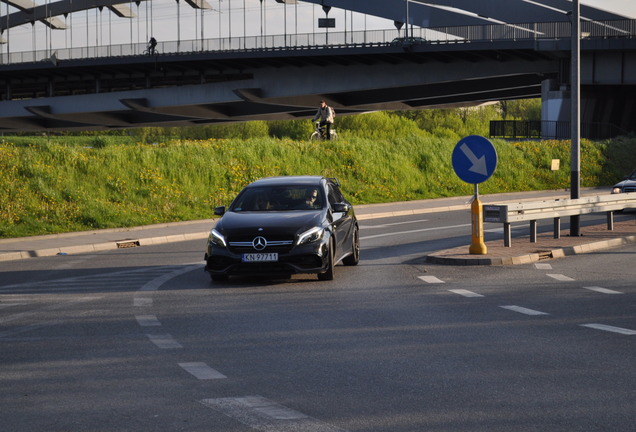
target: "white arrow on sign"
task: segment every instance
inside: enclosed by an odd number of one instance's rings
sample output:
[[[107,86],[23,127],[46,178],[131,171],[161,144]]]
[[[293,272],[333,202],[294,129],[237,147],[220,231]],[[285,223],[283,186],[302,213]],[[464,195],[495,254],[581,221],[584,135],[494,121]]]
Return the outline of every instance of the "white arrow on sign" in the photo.
[[[488,173],[486,163],[485,156],[478,158],[475,155],[466,143],[463,143],[460,147],[461,151],[465,154],[472,164],[472,165],[468,170],[484,176],[488,176]]]

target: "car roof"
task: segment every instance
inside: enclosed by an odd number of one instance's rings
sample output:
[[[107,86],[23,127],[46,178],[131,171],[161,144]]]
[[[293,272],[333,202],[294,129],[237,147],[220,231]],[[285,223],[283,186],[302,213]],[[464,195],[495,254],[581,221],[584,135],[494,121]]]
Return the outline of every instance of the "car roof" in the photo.
[[[248,187],[272,186],[291,185],[297,185],[318,186],[321,182],[324,177],[320,176],[279,176],[277,177],[269,177],[260,179],[255,181],[248,185]]]

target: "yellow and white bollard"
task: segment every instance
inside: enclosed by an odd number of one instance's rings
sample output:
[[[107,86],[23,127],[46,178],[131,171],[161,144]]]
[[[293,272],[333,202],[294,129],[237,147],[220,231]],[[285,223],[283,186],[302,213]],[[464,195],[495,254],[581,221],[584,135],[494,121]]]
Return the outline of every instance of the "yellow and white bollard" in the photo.
[[[487,253],[487,247],[484,242],[483,227],[483,219],[482,204],[476,193],[475,198],[471,205],[471,214],[472,236],[471,245],[469,249],[469,254],[484,255]]]

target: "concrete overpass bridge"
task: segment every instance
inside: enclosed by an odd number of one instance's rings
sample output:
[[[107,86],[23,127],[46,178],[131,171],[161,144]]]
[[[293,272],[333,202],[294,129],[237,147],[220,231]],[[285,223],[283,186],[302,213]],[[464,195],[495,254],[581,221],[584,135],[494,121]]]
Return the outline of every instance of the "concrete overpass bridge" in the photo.
[[[196,125],[236,121],[311,118],[320,99],[326,99],[341,115],[377,110],[394,110],[462,106],[507,99],[543,97],[544,120],[569,120],[570,29],[567,0],[494,0],[479,2],[473,0],[401,1],[306,0],[319,5],[321,25],[335,24],[327,20],[337,9],[382,17],[395,22],[395,27],[381,30],[330,27],[270,35],[261,33],[236,35],[212,38],[160,40],[158,55],[142,54],[146,43],[94,44],[55,47],[51,42],[44,50],[17,51],[3,50],[0,68],[0,131],[74,130]],[[582,121],[611,123],[633,132],[636,109],[636,23],[628,10],[623,14],[586,6],[582,8]],[[81,11],[107,9],[121,20],[134,16],[128,3],[104,0],[81,2],[66,0],[37,7],[28,0],[7,0],[15,10],[0,19],[6,44],[11,46],[10,31],[17,25],[43,26],[50,31],[69,31],[66,17]],[[292,0],[264,0],[273,8],[298,7]],[[188,7],[203,11],[214,6],[204,0],[187,0]],[[204,16],[201,12],[201,35]]]

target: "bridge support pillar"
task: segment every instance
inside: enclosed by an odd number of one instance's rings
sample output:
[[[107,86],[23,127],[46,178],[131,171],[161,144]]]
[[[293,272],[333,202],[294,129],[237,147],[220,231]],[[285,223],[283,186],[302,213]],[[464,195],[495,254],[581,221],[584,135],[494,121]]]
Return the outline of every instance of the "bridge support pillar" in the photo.
[[[570,120],[570,92],[569,87],[563,84],[559,84],[557,80],[553,79],[547,79],[542,82],[542,102],[541,106],[542,134],[542,138],[547,139],[567,139],[570,135],[569,127],[560,127],[560,125],[569,124]]]

